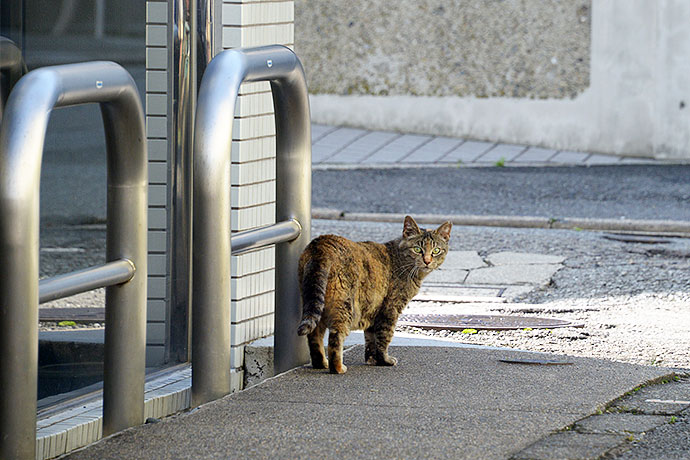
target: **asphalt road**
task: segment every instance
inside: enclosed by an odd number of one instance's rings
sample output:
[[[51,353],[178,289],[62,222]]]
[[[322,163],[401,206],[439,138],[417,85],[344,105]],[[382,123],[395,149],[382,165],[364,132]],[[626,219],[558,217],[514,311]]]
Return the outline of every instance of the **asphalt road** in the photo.
[[[588,218],[690,220],[690,165],[670,165],[648,166],[629,166],[482,168],[367,169],[353,170],[320,170],[313,173],[313,206],[351,212],[414,213],[483,215],[532,216],[555,218],[572,217]]]

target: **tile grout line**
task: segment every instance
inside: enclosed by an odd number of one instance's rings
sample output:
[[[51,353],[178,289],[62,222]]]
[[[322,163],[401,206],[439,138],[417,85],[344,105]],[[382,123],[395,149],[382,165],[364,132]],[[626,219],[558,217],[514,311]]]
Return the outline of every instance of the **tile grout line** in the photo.
[[[470,164],[479,162],[480,158],[486,155],[491,151],[498,147],[498,146],[502,144],[496,143],[494,143],[489,147],[485,151],[481,153],[476,157],[467,163],[471,163]]]
[[[373,131],[364,130],[362,134],[354,138],[340,147],[331,154],[323,159],[322,159],[320,163],[323,163],[332,158],[354,143],[358,140],[364,137],[372,132]]]
[[[402,157],[397,160],[398,163],[403,162],[407,158],[420,149],[429,143],[438,136],[430,136],[428,140],[419,145],[414,149]],[[434,163],[432,162],[426,162],[429,163]]]
[[[327,130],[317,138],[312,140],[312,145],[318,142],[325,137],[340,128],[336,127],[337,126],[330,126],[328,130]]]
[[[381,150],[403,136],[403,134],[395,132],[396,135],[391,138],[391,139],[372,151],[366,156],[356,163],[354,164],[361,164]],[[387,132],[385,131],[377,131],[380,132]]]
[[[510,160],[506,160],[506,163],[511,165],[515,164],[517,159],[529,150],[530,146],[526,146],[525,145],[521,146],[523,147],[521,151]]]
[[[467,142],[467,139],[463,138],[455,138],[461,140],[458,144],[453,146],[445,152],[438,159],[433,162],[434,164],[443,163],[451,163],[449,162],[444,162],[443,159],[453,151],[458,148],[459,148]]]

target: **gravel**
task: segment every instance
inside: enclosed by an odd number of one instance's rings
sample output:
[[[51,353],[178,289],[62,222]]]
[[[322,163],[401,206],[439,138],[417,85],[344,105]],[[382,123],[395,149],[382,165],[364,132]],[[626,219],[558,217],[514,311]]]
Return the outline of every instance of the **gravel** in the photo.
[[[508,331],[480,331],[476,334],[446,331],[434,331],[411,328],[398,328],[405,331],[468,343],[605,359],[638,364],[690,369],[690,333],[690,238],[664,238],[665,244],[628,243],[604,238],[602,233],[580,231],[473,227],[456,227],[451,238],[451,250],[474,250],[483,255],[506,250],[565,256],[564,268],[557,272],[550,285],[518,298],[515,305],[500,306],[494,310],[495,314],[520,314],[574,320],[584,323],[584,328],[543,329]],[[398,236],[401,225],[393,224],[317,220],[313,222],[313,236],[325,233],[336,233],[354,239],[384,241]]]

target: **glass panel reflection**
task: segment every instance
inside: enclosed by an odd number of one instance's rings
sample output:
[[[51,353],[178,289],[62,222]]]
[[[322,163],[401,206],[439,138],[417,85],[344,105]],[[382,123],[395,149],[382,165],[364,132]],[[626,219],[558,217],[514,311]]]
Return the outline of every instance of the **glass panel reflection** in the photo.
[[[105,258],[106,180],[106,159],[104,135],[100,110],[97,103],[53,110],[46,135],[41,178],[40,278],[44,278],[104,263]],[[100,60],[114,61],[125,67],[134,77],[143,100],[145,77],[145,0],[0,0],[1,35],[11,39],[21,48],[28,70],[51,65]],[[100,387],[103,365],[104,319],[104,288],[42,305],[39,309],[39,408]]]

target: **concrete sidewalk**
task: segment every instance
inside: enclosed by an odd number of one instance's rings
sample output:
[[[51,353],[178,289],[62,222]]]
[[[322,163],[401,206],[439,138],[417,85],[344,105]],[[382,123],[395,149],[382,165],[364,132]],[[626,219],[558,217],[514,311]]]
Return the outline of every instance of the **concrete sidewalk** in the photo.
[[[351,168],[431,167],[454,166],[551,166],[574,165],[588,166],[597,165],[651,164],[663,164],[667,162],[652,159],[550,149],[532,146],[480,141],[429,135],[411,134],[312,124],[312,156],[314,169]]]
[[[363,346],[355,346],[346,353],[347,374],[339,376],[305,367],[288,372],[249,389],[161,422],[133,428],[70,455],[69,459],[216,459],[220,458],[283,459],[347,459],[429,458],[490,459],[593,458],[628,441],[632,434],[653,420],[644,415],[605,420],[606,430],[596,428],[608,414],[589,416],[605,409],[609,403],[637,386],[659,378],[671,378],[671,370],[590,359],[554,356],[509,350],[442,346],[448,343],[431,340],[416,340],[411,343],[424,346],[394,346],[391,352],[400,359],[396,367],[372,367],[364,364]],[[552,359],[560,364],[531,366],[518,361],[534,359]],[[657,417],[653,423],[666,423],[669,417]],[[570,430],[577,421],[583,429]]]

